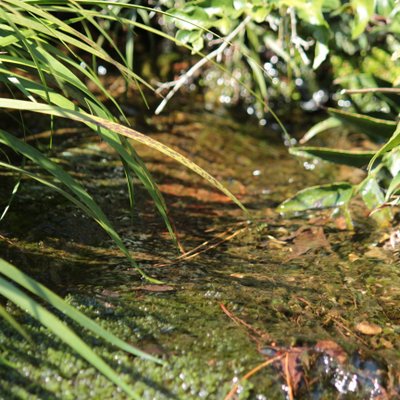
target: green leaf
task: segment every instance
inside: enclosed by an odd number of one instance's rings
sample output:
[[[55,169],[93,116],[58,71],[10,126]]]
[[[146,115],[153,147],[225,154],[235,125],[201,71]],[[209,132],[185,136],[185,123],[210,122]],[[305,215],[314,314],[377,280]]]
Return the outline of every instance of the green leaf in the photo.
[[[86,123],[90,128],[98,132],[102,139],[115,149],[124,162],[124,165],[134,172],[142,183],[153,199],[158,210],[161,215],[172,238],[179,248],[178,241],[172,224],[169,219],[166,205],[162,195],[150,173],[147,169],[145,165],[127,141],[122,141],[119,135],[103,128],[99,128],[92,124]],[[39,96],[44,100],[49,99],[49,101],[60,107],[72,110],[76,110],[76,105],[71,101],[60,94],[51,90],[46,91],[44,86],[20,77],[19,78],[25,89],[34,94]],[[112,115],[103,107],[101,103],[93,102],[89,98],[85,97],[84,101],[89,107],[95,115],[108,119],[113,119]],[[3,70],[0,67],[0,72]]]
[[[265,6],[260,6],[262,7],[254,7],[250,15],[252,15],[253,19],[258,23],[263,23],[266,19],[270,12],[270,11],[269,7]]]
[[[278,212],[285,214],[290,214],[307,211],[308,210],[318,210],[332,208],[342,207],[348,204],[352,197],[353,193],[353,185],[345,182],[340,182],[336,183],[310,187],[300,191],[294,196],[286,200],[277,207]]]
[[[367,135],[374,139],[387,139],[392,135],[396,128],[397,124],[395,121],[379,119],[366,115],[339,110],[332,108],[327,108],[328,112],[334,117]]]
[[[329,52],[328,42],[329,40],[329,30],[324,26],[320,26],[322,27],[317,27],[313,30],[313,34],[317,42],[315,48],[315,53],[314,57],[313,66],[312,66],[314,70],[318,68],[326,58]]]
[[[178,30],[176,34],[176,39],[181,42],[185,44],[190,44],[193,48],[192,52],[193,54],[198,52],[201,51],[204,46],[203,32],[200,30],[193,31],[189,30]]]
[[[400,146],[393,149],[389,152],[384,155],[382,159],[382,162],[389,171],[393,177],[400,173]]]
[[[323,7],[323,0],[284,0],[281,2],[288,6],[295,7],[298,13],[298,15],[302,20],[311,25],[329,28],[329,27],[323,15],[322,9]]]
[[[375,153],[366,151],[349,151],[318,147],[294,147],[289,149],[289,151],[292,155],[309,158],[314,158],[316,157],[329,162],[339,164],[346,165],[359,168],[363,168],[367,166],[369,162]]]
[[[400,173],[398,173],[393,179],[390,184],[387,191],[385,199],[387,202],[393,194],[400,188]]]
[[[316,136],[320,133],[326,131],[326,130],[338,127],[342,125],[342,122],[338,119],[334,117],[330,117],[316,124],[306,132],[302,139],[300,141],[301,144],[303,144],[310,140],[312,138]]]
[[[397,126],[397,128],[387,143],[383,146],[381,148],[370,161],[369,165],[369,169],[371,169],[374,165],[376,160],[387,152],[391,150],[400,145],[400,121]]]
[[[89,213],[109,235],[128,258],[131,259],[129,252],[126,248],[117,232],[114,229],[108,219],[97,204],[80,183],[79,183],[60,167],[39,151],[28,144],[21,141],[14,136],[0,129],[0,143],[3,143],[32,161],[51,174],[68,188],[86,207]],[[27,102],[26,107],[33,104],[40,104],[36,103]],[[7,99],[0,99],[0,102],[4,101],[7,102]]]
[[[233,6],[233,1],[231,0],[206,0],[201,3],[201,5],[210,17],[214,16],[215,15],[221,16],[226,15],[232,15],[232,13],[236,12],[236,11]]]
[[[198,30],[200,26],[206,28],[210,27],[210,18],[206,11],[203,8],[195,6],[189,6],[182,9],[173,9],[169,10],[169,14],[174,17],[174,22],[175,26],[179,29],[188,30]]]
[[[364,31],[366,27],[374,12],[375,4],[375,0],[351,0],[350,3],[353,9],[354,15],[354,20],[352,30],[352,39],[358,38]]]
[[[1,317],[6,320],[5,321],[9,323],[9,325],[13,327],[18,333],[28,341],[32,341],[31,337],[30,337],[26,331],[13,317],[0,303],[0,317]]]
[[[358,190],[366,206],[371,210],[375,209],[382,205],[385,201],[384,195],[375,177],[371,176],[365,179],[360,186]],[[375,220],[380,226],[385,226],[392,218],[392,214],[389,208],[384,208],[373,213],[372,212],[372,216]]]

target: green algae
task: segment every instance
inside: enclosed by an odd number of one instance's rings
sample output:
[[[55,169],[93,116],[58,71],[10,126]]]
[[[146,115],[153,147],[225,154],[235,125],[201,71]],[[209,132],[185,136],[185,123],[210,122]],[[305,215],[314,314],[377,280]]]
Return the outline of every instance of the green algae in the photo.
[[[242,231],[238,236],[194,258],[156,267],[178,257],[177,251],[164,233],[161,220],[154,213],[144,192],[137,190],[137,210],[133,222],[129,213],[122,171],[111,154],[95,143],[93,137],[81,139],[82,153],[73,139],[65,141],[57,157],[70,159],[71,173],[78,174],[116,224],[128,249],[134,253],[147,273],[167,283],[173,290],[155,291],[146,285],[96,226],[66,205],[57,197],[51,197],[51,206],[38,215],[34,201],[44,202],[51,194],[28,182],[24,184],[1,230],[1,251],[19,266],[32,272],[45,283],[67,297],[68,301],[120,337],[167,361],[165,366],[157,366],[117,351],[89,335],[82,333],[86,341],[133,385],[143,399],[219,399],[224,397],[239,378],[266,359],[271,344],[287,349],[303,347],[312,349],[319,340],[330,340],[339,344],[349,356],[348,366],[339,368],[333,361],[322,358],[312,362],[307,373],[314,385],[300,388],[298,398],[335,399],[341,393],[346,398],[372,398],[382,393],[369,386],[372,378],[389,393],[398,390],[399,331],[400,279],[398,254],[382,249],[379,232],[363,218],[356,219],[355,232],[339,231],[331,222],[312,222],[302,219],[282,220],[273,209],[279,202],[305,185],[328,179],[332,171],[323,165],[310,174],[279,145],[269,144],[262,138],[265,133],[261,128],[240,125],[224,118],[210,115],[174,113],[169,117],[158,118],[149,125],[155,137],[180,148],[203,167],[207,168],[237,193],[253,213],[254,222],[243,222],[240,212],[197,178],[161,157],[142,148],[142,153],[160,182],[183,243],[188,250],[230,229]],[[0,398],[9,399],[124,399],[125,395],[23,313],[9,306],[13,313],[27,328],[35,340],[35,346],[26,343],[1,322],[0,343],[1,355],[17,366],[15,371],[0,365]],[[240,399],[285,399],[287,388],[278,369],[269,367],[240,386]],[[295,239],[287,239],[301,229],[310,229],[319,223],[330,247],[314,247],[294,259]],[[261,349],[244,326],[238,326],[222,311],[221,304],[251,326],[266,333]],[[380,335],[365,336],[354,328],[364,319],[383,328]],[[355,391],[350,384],[353,376],[357,382]]]

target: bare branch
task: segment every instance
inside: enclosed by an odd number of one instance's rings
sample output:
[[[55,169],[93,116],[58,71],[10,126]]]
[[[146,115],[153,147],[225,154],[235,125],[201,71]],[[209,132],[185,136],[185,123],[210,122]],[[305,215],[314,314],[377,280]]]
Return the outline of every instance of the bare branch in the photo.
[[[377,87],[379,88],[373,88],[353,89],[344,89],[339,93],[344,94],[356,94],[375,93],[390,93],[399,94],[400,96],[400,88],[381,88]]]
[[[156,115],[162,112],[165,107],[169,101],[179,90],[183,85],[187,83],[190,78],[194,75],[196,71],[203,67],[207,62],[215,58],[219,55],[223,53],[226,48],[231,44],[230,41],[241,32],[250,21],[252,17],[248,16],[229,34],[229,35],[225,37],[223,42],[220,46],[205,57],[200,60],[194,65],[177,80],[176,80],[174,85],[170,92],[164,98],[155,111]]]

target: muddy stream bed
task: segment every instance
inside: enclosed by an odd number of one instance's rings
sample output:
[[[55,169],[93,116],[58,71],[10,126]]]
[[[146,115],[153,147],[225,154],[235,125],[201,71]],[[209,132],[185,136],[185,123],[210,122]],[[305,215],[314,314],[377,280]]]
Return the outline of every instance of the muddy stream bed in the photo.
[[[55,131],[53,156],[87,187],[113,222],[125,243],[147,274],[163,281],[163,286],[144,282],[98,226],[62,198],[35,183],[25,180],[7,216],[0,224],[0,249],[2,257],[32,274],[102,325],[130,343],[167,361],[164,366],[158,366],[123,353],[82,332],[82,337],[135,387],[143,399],[224,399],[228,394],[233,399],[370,399],[399,398],[400,354],[400,265],[398,253],[389,246],[388,232],[376,229],[361,206],[354,205],[355,231],[343,229],[343,221],[327,219],[328,214],[309,214],[307,218],[283,219],[274,209],[279,203],[305,186],[331,181],[334,172],[330,166],[308,163],[292,158],[276,138],[277,134],[251,124],[239,124],[226,117],[194,112],[174,112],[167,116],[154,118],[143,128],[153,137],[179,150],[223,182],[250,210],[253,220],[248,222],[242,211],[204,181],[175,162],[141,146],[137,148],[160,185],[182,244],[189,255],[180,257],[145,191],[137,186],[135,212],[130,212],[123,170],[115,154],[92,133],[65,124]],[[33,336],[35,345],[28,344],[1,321],[0,354],[18,366],[16,371],[0,365],[0,399],[124,399],[125,395],[27,315],[8,305]],[[6,184],[0,200],[4,206],[14,182],[4,173],[0,178]],[[352,170],[335,170],[336,179],[357,179]],[[28,139],[44,147],[48,144],[48,134],[44,133]]]

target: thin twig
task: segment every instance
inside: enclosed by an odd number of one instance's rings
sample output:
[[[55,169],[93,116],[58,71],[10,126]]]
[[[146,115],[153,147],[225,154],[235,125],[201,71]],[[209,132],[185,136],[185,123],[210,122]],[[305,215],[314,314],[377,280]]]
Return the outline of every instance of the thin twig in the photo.
[[[220,306],[222,310],[233,322],[239,326],[243,326],[248,329],[248,331],[252,332],[254,335],[253,335],[248,332],[248,336],[253,340],[256,342],[259,347],[264,343],[266,339],[270,340],[269,334],[266,332],[264,332],[255,328],[246,322],[235,315],[226,308],[224,304],[221,303]]]
[[[342,94],[355,94],[374,93],[390,93],[399,94],[400,96],[400,88],[382,88],[376,87],[378,88],[372,88],[352,89],[344,89],[339,93]]]
[[[226,396],[224,400],[230,400],[235,394],[238,389],[239,385],[239,383],[244,381],[248,379],[256,373],[262,369],[275,362],[283,358],[283,355],[279,355],[260,364],[244,375],[239,381],[239,382],[234,385],[230,391]]]
[[[289,400],[294,400],[293,390],[291,382],[291,378],[289,368],[289,352],[286,353],[285,362],[285,377],[287,384],[288,388],[288,392]]]
[[[247,24],[251,21],[251,17],[247,16],[229,35],[225,37],[223,42],[220,47],[219,47],[213,51],[194,65],[176,81],[176,83],[172,89],[165,97],[159,105],[155,111],[156,116],[163,111],[168,102],[179,90],[194,74],[198,70],[203,67],[206,63],[221,54],[231,44],[230,41],[244,29]]]
[[[208,241],[203,242],[203,243],[191,250],[182,254],[178,257],[165,263],[160,263],[153,266],[156,267],[163,267],[168,266],[194,258],[200,254],[215,248],[221,244],[232,239],[249,228],[246,226],[235,231],[231,233],[234,228],[231,228],[228,230],[219,234],[214,238]],[[213,244],[212,241],[216,241]]]

